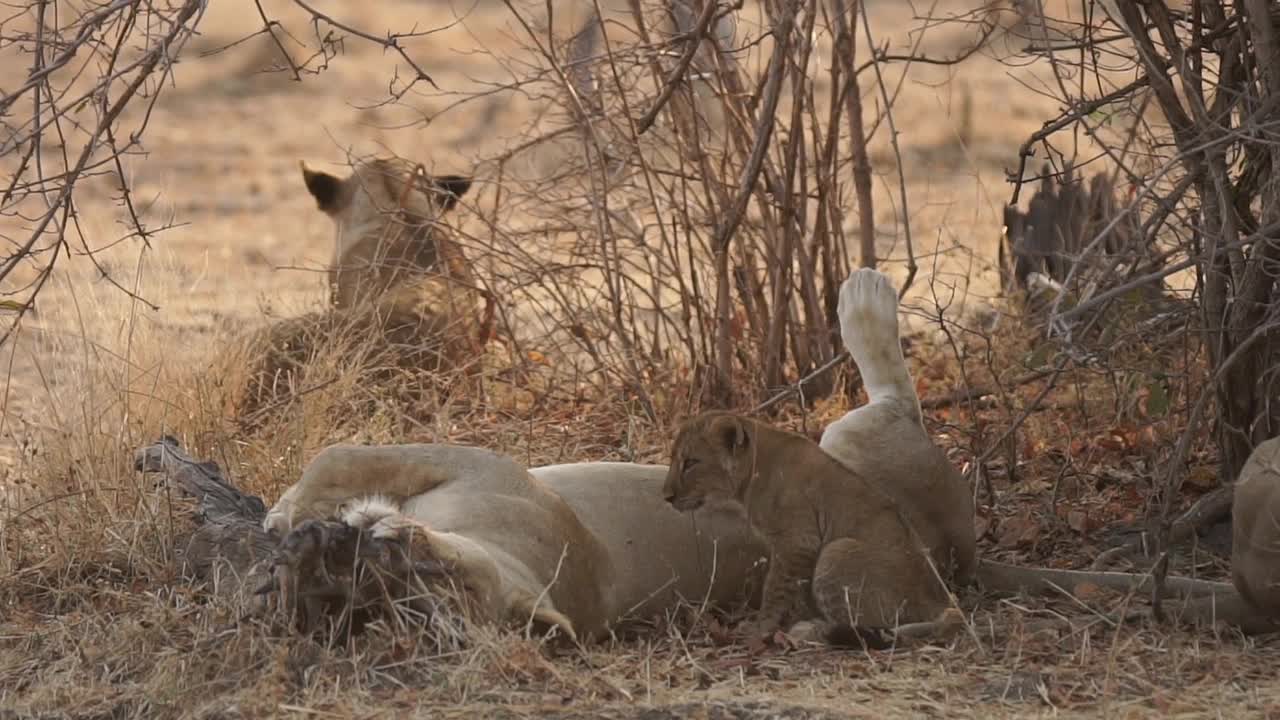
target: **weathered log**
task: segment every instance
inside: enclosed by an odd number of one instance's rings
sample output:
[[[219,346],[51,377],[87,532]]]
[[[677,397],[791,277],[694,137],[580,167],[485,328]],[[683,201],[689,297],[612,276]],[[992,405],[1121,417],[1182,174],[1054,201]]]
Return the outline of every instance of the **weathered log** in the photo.
[[[261,525],[267,509],[261,498],[242,492],[226,479],[216,463],[196,460],[189,456],[172,436],[164,436],[158,441],[135,451],[135,469],[142,472],[163,473],[166,488],[179,497],[194,502],[192,517],[193,526],[186,537],[177,538],[177,557],[183,574],[193,579],[206,582],[216,595],[243,603],[251,601],[255,590],[269,580],[274,553],[279,544],[278,539],[269,537]]]

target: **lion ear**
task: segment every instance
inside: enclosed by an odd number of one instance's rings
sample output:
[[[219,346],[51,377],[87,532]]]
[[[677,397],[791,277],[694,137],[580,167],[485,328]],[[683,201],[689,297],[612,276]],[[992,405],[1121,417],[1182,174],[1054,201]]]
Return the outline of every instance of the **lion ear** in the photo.
[[[473,183],[471,178],[459,175],[441,175],[432,178],[432,182],[441,195],[440,206],[443,211],[448,211],[454,208],[463,195],[467,193]]]
[[[719,417],[714,420],[711,428],[714,435],[719,438],[725,448],[731,451],[738,451],[743,449],[748,445],[749,439],[745,422],[741,417],[729,415]]]
[[[342,181],[336,177],[324,172],[310,170],[302,160],[299,163],[307,189],[315,199],[320,210],[327,213],[336,212],[342,186]]]

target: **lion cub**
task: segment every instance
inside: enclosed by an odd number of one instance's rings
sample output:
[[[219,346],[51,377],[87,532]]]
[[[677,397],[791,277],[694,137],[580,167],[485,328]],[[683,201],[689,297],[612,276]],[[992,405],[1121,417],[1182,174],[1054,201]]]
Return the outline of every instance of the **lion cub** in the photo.
[[[749,633],[771,633],[785,624],[819,616],[815,630],[830,644],[850,644],[855,635],[867,641],[872,630],[891,629],[901,623],[943,619],[950,605],[948,592],[930,563],[928,552],[896,503],[878,487],[832,458],[807,438],[731,413],[713,410],[684,423],[676,437],[664,490],[665,499],[680,511],[694,510],[709,500],[732,499],[744,505],[751,525],[770,544],[771,556],[759,618],[749,626]]]

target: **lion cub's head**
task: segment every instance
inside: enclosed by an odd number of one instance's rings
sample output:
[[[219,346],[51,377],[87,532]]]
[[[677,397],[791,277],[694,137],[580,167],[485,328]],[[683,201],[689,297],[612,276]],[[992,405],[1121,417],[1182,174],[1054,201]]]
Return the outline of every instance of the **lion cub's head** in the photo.
[[[308,168],[305,163],[300,163],[304,181],[319,209],[331,218],[337,226],[337,256],[341,257],[346,249],[369,233],[394,218],[411,225],[429,224],[444,213],[453,209],[472,184],[471,178],[457,175],[434,176],[419,171],[414,163],[398,158],[375,158],[358,163],[349,177],[341,178]]]
[[[664,487],[664,498],[675,508],[682,511],[695,510],[709,500],[742,500],[754,466],[755,436],[753,423],[745,417],[724,411],[709,411],[685,422],[677,434],[671,452],[671,461]]]

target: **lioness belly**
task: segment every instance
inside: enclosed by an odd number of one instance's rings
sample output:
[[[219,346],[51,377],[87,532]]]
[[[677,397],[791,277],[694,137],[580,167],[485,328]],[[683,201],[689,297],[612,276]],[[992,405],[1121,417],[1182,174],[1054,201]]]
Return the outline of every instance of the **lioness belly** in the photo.
[[[529,470],[533,476],[563,498],[584,525],[604,546],[614,566],[614,615],[619,618],[644,618],[673,609],[681,599],[694,603],[707,601],[714,605],[729,606],[752,599],[762,577],[768,552],[762,540],[751,530],[741,509],[709,505],[692,514],[676,512],[662,497],[662,485],[667,472],[667,466],[609,462],[593,462],[545,466]]]

